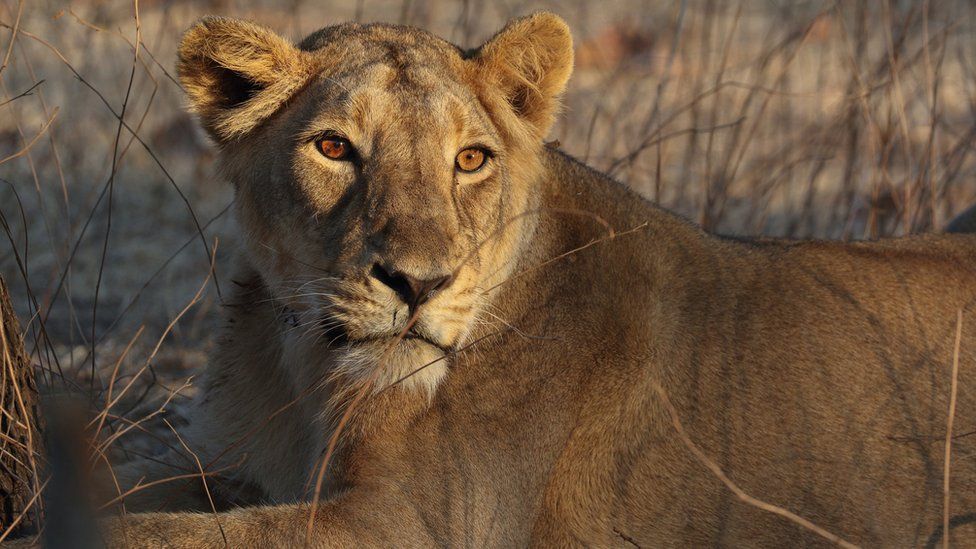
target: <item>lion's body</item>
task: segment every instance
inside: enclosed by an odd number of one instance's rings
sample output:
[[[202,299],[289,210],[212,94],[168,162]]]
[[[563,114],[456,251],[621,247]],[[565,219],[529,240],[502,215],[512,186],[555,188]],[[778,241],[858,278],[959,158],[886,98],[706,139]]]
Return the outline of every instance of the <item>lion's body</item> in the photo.
[[[490,315],[473,325],[425,386],[387,384],[357,401],[342,377],[328,376],[338,351],[286,323],[278,289],[266,283],[268,263],[245,253],[232,279],[236,282],[188,441],[215,468],[235,466],[229,488],[214,487],[219,496],[277,505],[239,508],[214,515],[178,513],[129,516],[125,527],[129,541],[165,540],[179,546],[221,544],[224,534],[232,546],[295,545],[310,535],[314,545],[613,546],[803,546],[827,542],[788,520],[740,501],[697,457],[679,435],[657,387],[667,394],[691,441],[748,494],[797,514],[852,542],[870,546],[922,545],[941,539],[944,443],[958,310],[963,318],[951,477],[952,540],[976,543],[976,437],[965,436],[976,428],[976,235],[938,235],[865,243],[745,241],[715,237],[638,197],[623,186],[551,149],[539,147],[522,207],[531,219],[504,248],[510,256],[501,276],[472,274],[490,299]],[[316,517],[307,520],[320,460],[349,401],[357,406],[325,477]],[[128,503],[149,511],[162,503],[205,510],[202,499],[176,499],[182,492],[165,490]],[[257,233],[242,211],[246,239]],[[353,234],[363,227],[342,226],[334,230]]]

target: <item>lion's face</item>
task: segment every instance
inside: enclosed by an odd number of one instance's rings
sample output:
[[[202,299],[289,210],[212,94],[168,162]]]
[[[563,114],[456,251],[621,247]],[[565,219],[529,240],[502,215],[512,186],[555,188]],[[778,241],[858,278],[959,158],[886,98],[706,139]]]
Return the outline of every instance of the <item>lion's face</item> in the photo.
[[[334,351],[343,372],[374,378],[381,387],[421,369],[411,380],[432,389],[446,371],[444,356],[464,345],[478,320],[490,314],[490,290],[511,274],[522,245],[531,233],[540,142],[551,121],[555,99],[568,77],[572,54],[567,31],[557,18],[539,15],[516,22],[472,55],[421,31],[390,26],[342,25],[313,33],[297,48],[259,27],[233,20],[206,19],[188,32],[180,51],[180,74],[205,126],[220,143],[223,169],[238,191],[236,205],[248,256],[283,309],[297,320],[296,330]]]

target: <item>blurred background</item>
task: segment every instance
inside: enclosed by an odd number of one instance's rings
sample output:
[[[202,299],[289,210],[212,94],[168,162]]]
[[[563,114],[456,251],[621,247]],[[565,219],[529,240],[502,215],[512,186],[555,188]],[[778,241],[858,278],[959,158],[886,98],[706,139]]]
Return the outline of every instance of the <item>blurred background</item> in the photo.
[[[214,149],[184,109],[184,96],[174,76],[174,54],[181,32],[205,13],[250,18],[296,40],[323,26],[350,20],[395,22],[423,27],[464,47],[478,46],[512,17],[546,8],[568,20],[577,43],[577,62],[561,119],[550,136],[566,151],[711,230],[729,234],[856,239],[934,231],[976,199],[972,142],[976,134],[976,5],[960,0],[877,0],[799,1],[749,0],[470,1],[372,0],[319,1],[0,0],[0,271],[10,284],[30,353],[44,385],[88,395],[95,409],[104,410],[111,451],[152,453],[171,433],[163,418],[177,427],[207,352],[227,263],[235,247],[230,188],[214,171]],[[216,276],[207,279],[216,246]],[[113,404],[104,406],[114,384]]]

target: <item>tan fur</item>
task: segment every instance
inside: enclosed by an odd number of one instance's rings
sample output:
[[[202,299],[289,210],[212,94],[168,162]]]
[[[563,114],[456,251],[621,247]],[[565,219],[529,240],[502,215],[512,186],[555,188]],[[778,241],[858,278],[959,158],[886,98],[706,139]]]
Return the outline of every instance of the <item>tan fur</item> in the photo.
[[[694,442],[748,493],[796,513],[853,542],[869,546],[912,546],[941,541],[943,443],[957,310],[964,314],[952,474],[953,542],[976,544],[976,437],[962,435],[976,430],[976,236],[936,235],[866,243],[752,241],[718,238],[643,200],[612,180],[541,144],[571,69],[572,49],[567,26],[555,16],[541,13],[515,22],[477,51],[466,52],[415,28],[347,24],[321,30],[294,48],[266,29],[231,19],[205,19],[187,33],[180,50],[180,74],[202,122],[221,144],[224,174],[235,185],[244,245],[222,329],[188,439],[203,461],[225,471],[209,485],[224,505],[260,503],[221,512],[132,514],[109,530],[112,544],[211,546],[290,546],[304,543],[316,470],[339,416],[371,379],[326,476],[323,498],[309,533],[314,546],[767,546],[819,546],[826,541],[773,514],[743,504],[694,457],[678,437],[653,386],[664,387]],[[406,306],[370,273],[376,261],[427,279],[452,272],[455,281],[420,309],[415,329],[444,348],[396,339],[406,326]],[[199,479],[158,486],[126,501],[129,510],[206,510]],[[314,150],[311,138],[325,129],[345,134],[360,152],[359,165],[326,160]],[[478,175],[454,174],[453,155],[474,143],[497,151],[491,165]],[[154,479],[177,469],[129,471],[129,477]],[[335,339],[322,322],[339,324],[353,343]]]

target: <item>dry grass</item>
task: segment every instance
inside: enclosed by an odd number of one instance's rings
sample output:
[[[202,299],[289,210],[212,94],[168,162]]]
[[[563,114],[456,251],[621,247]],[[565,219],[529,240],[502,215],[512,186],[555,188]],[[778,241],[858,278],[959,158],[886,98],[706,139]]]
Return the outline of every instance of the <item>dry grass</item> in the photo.
[[[290,1],[287,10],[268,2],[87,0],[65,5],[41,0],[0,0],[0,222],[0,270],[10,282],[30,352],[45,386],[87,395],[98,418],[99,450],[115,461],[179,443],[161,416],[176,424],[195,389],[184,382],[202,367],[223,274],[220,267],[234,247],[230,188],[215,178],[211,146],[182,109],[182,93],[171,72],[179,33],[203,13],[250,17],[296,39],[326,24],[352,19],[401,22],[421,26],[467,47],[479,44],[511,17],[545,7],[563,15],[575,32],[578,65],[565,101],[565,113],[552,135],[565,150],[610,173],[648,197],[708,227],[726,233],[796,237],[864,238],[923,232],[936,228],[976,199],[971,142],[976,138],[976,63],[973,58],[976,8],[963,1],[727,2],[704,0],[645,3],[627,0],[606,3],[522,1],[504,3],[392,0],[345,2]],[[195,290],[210,276],[214,237],[222,238],[212,279],[196,297]]]

